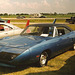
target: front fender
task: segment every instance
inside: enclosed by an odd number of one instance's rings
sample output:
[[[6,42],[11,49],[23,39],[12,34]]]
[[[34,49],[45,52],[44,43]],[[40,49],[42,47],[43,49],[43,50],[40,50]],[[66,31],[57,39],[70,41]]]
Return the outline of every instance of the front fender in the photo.
[[[31,58],[35,57],[39,55],[44,51],[47,50],[51,50],[48,52],[51,52],[51,56],[54,56],[52,55],[56,47],[56,45],[59,40],[60,39],[56,38],[54,39],[48,40],[40,43],[36,45],[31,48],[30,49]]]
[[[26,50],[18,56],[13,60],[10,62],[17,65],[23,64],[24,62],[24,64],[27,63],[27,62],[30,58],[31,57],[30,54],[30,50],[28,50],[30,49]]]
[[[39,56],[44,50],[50,49],[50,45],[44,42],[39,44],[38,44],[31,48],[30,49],[31,58]]]

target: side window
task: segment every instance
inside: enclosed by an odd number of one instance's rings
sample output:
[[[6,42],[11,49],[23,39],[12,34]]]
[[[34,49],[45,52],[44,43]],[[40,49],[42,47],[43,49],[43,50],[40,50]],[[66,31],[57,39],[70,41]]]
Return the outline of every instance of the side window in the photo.
[[[0,31],[8,31],[12,29],[11,27],[4,25],[0,25]]]
[[[42,32],[41,36],[48,37],[49,35],[49,27],[44,27],[42,28]]]
[[[43,27],[42,33],[44,34],[48,34],[49,32],[49,27]]]
[[[71,31],[64,27],[56,27],[58,32],[58,36],[60,36],[66,34],[70,32]]]
[[[65,33],[64,27],[57,27],[58,32],[58,36],[64,35]]]
[[[65,33],[66,34],[70,32],[70,30],[69,30],[65,28],[64,27]]]

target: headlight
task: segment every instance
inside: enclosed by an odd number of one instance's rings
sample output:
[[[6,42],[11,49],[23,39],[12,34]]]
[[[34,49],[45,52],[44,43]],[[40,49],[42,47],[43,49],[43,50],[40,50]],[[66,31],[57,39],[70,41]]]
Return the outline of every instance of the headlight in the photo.
[[[16,58],[17,56],[16,55],[12,55],[11,58],[12,59]]]

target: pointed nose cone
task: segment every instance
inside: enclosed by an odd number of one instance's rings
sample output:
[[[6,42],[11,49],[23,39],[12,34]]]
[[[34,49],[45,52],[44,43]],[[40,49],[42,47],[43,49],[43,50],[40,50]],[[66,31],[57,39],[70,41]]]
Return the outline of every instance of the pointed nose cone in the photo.
[[[25,28],[29,25],[30,20],[28,20],[26,25]]]
[[[10,23],[10,20],[8,20],[7,23]]]

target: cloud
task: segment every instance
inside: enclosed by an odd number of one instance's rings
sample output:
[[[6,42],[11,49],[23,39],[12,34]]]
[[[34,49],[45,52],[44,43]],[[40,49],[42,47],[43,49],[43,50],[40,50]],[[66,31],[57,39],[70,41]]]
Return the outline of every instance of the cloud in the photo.
[[[46,1],[48,0],[43,0],[41,1],[39,2],[41,3],[37,2],[31,2],[23,3],[15,2],[12,4],[16,6],[14,7],[18,9],[16,10],[23,11],[23,12],[26,11],[31,11],[28,13],[32,12],[36,12],[39,13],[37,12],[47,11],[48,9],[49,7],[50,9],[50,6],[48,2]],[[13,6],[12,8],[14,8]],[[20,9],[21,9],[22,10],[20,10]]]
[[[29,8],[33,9],[37,9],[39,6],[40,5],[36,2],[32,3],[28,3],[25,5]]]
[[[23,1],[17,0],[0,0],[0,13],[7,13],[5,12],[10,13],[33,13],[38,12],[36,13],[41,12],[62,12],[75,11],[74,6],[75,6],[74,2],[75,4],[75,0],[40,0],[42,1],[36,0],[37,1],[33,0],[21,0]]]
[[[48,0],[42,0],[42,2],[41,3],[46,6],[50,6],[50,4],[46,1]]]
[[[72,6],[75,4],[73,4],[75,1],[73,0],[54,0],[54,4],[53,2],[52,7],[54,10],[52,11],[56,10],[55,11],[60,13],[61,12],[62,13],[66,13],[75,11],[75,9],[73,10],[74,7]],[[72,1],[72,5],[71,3]],[[53,5],[54,5],[54,6],[53,7]]]
[[[10,0],[0,0],[0,8],[2,9],[6,9],[8,7],[9,9],[10,5],[11,7]]]

